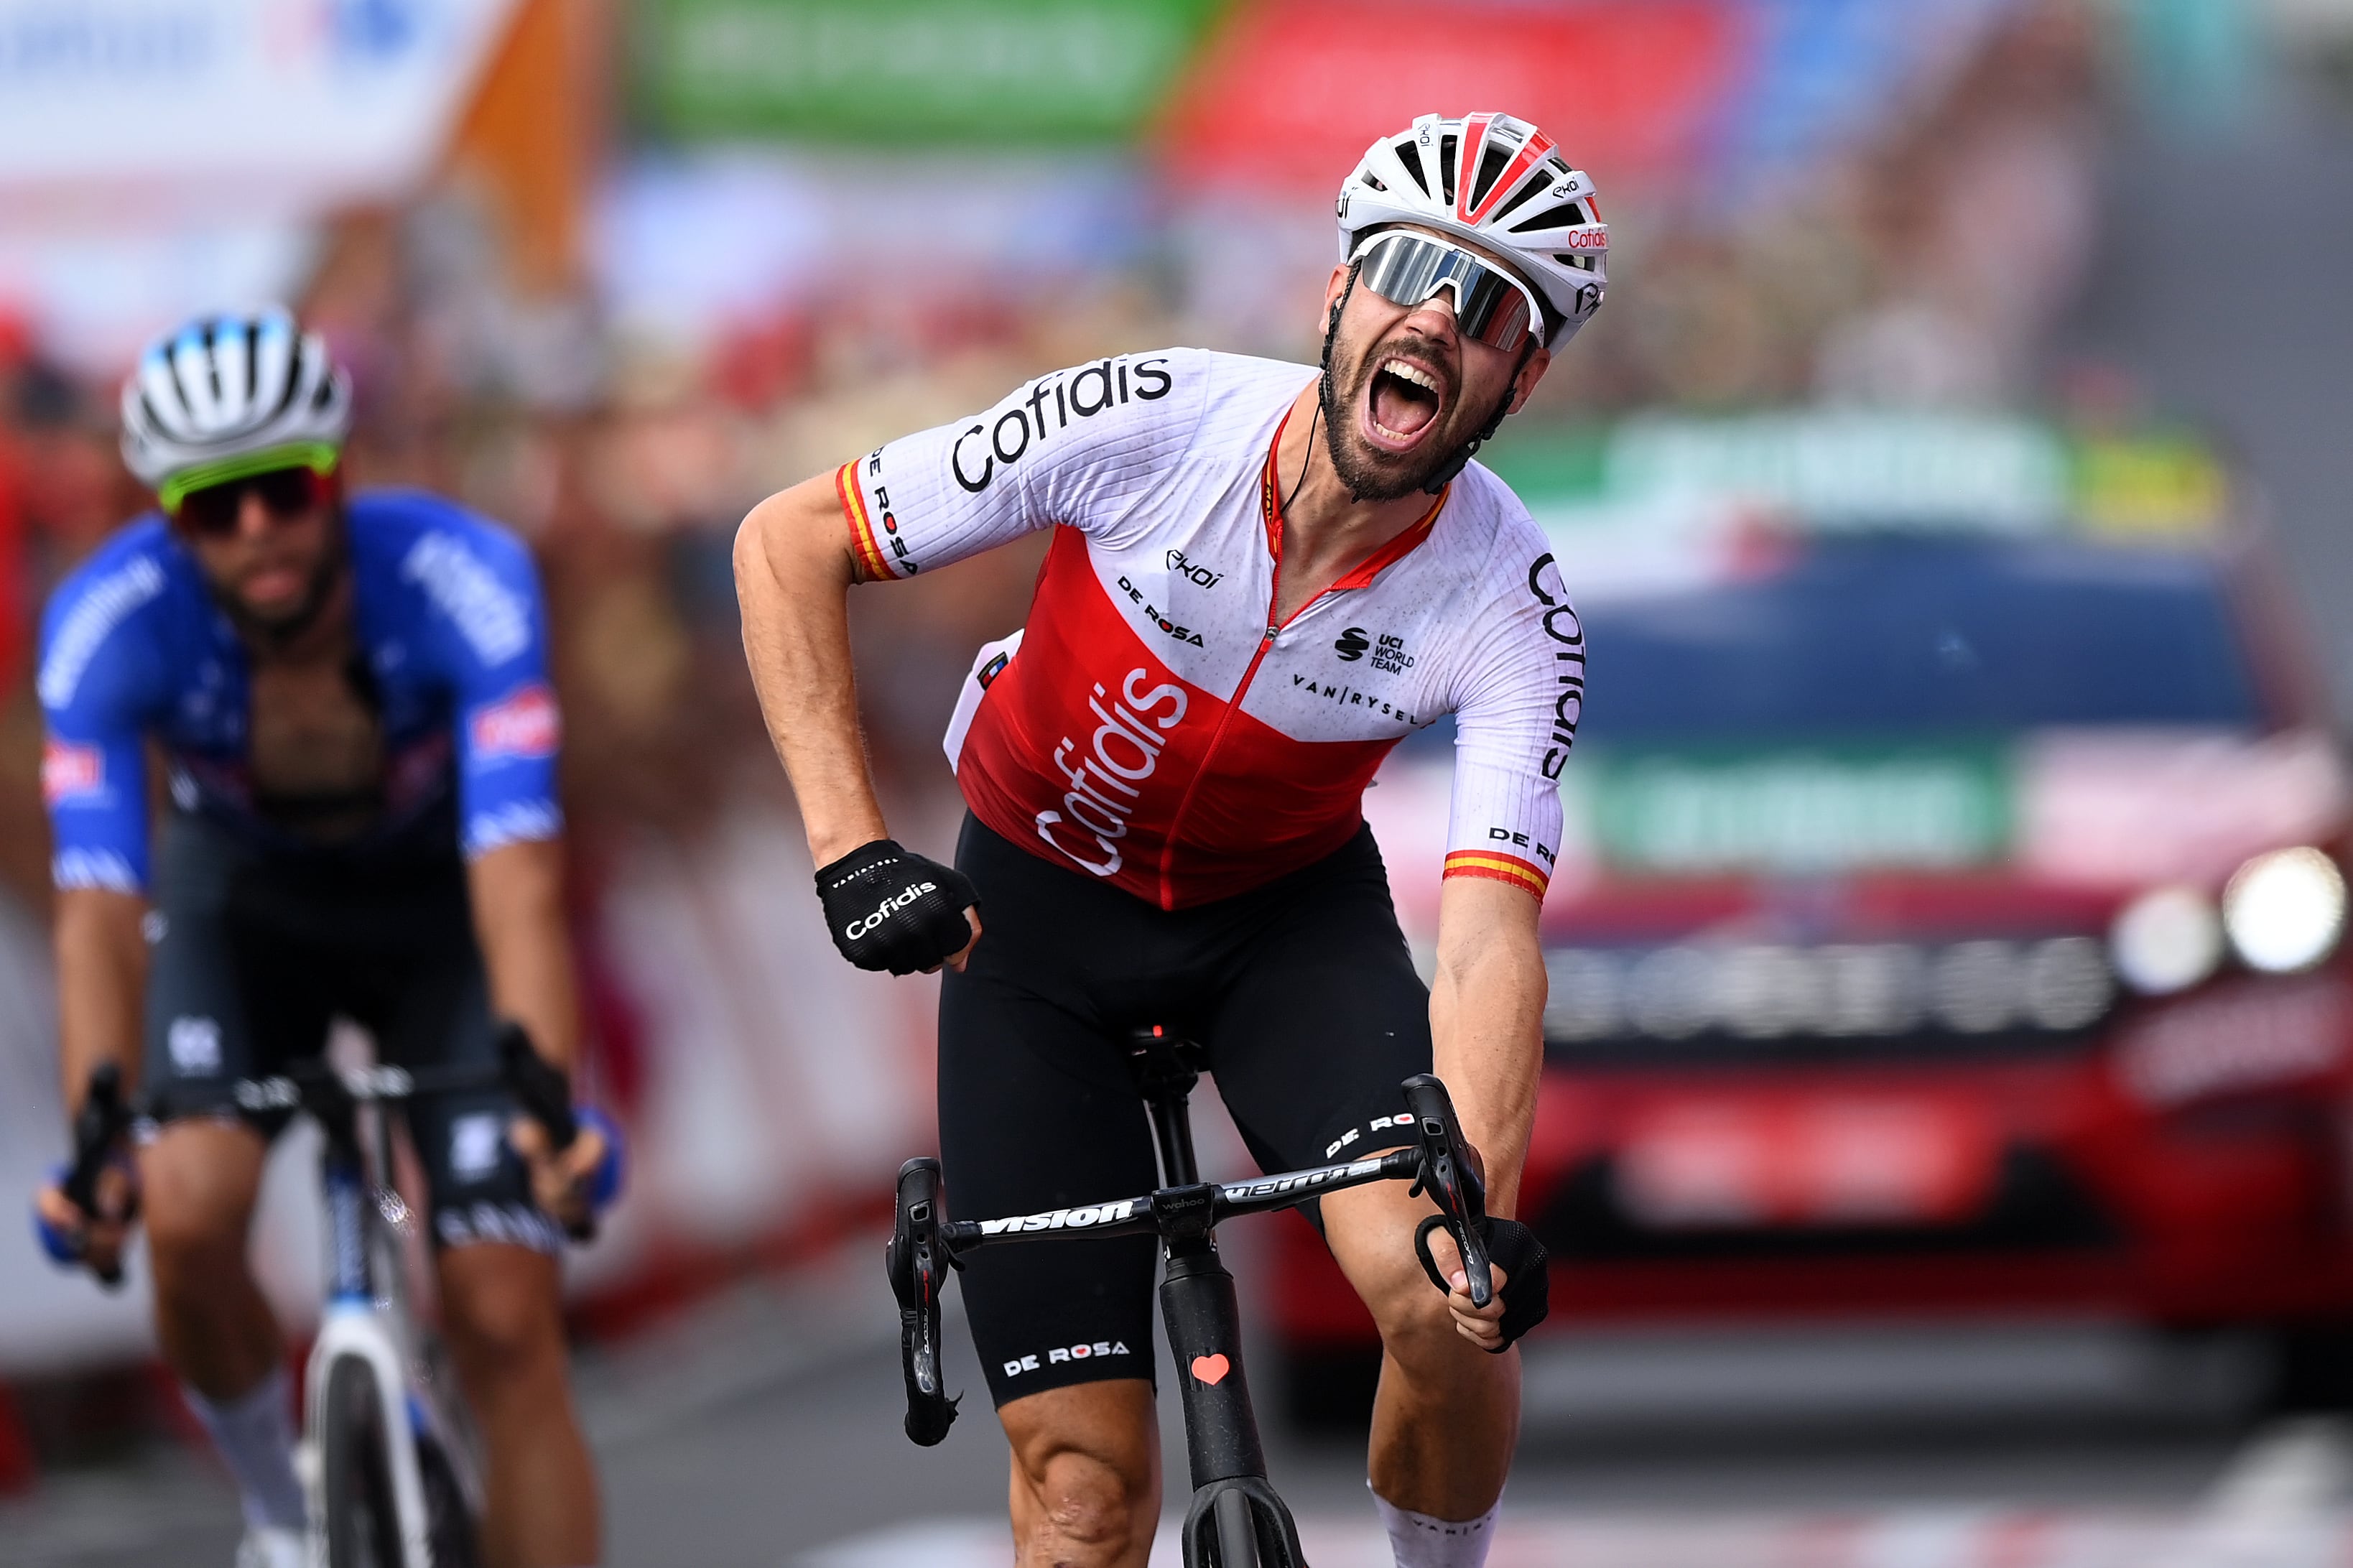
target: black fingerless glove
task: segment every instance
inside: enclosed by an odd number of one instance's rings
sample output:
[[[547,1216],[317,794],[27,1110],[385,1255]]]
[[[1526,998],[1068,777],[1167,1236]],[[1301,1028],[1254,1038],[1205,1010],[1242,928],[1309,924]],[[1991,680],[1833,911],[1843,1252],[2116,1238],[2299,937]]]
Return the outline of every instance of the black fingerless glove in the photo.
[[[962,872],[906,850],[891,839],[868,843],[816,873],[816,883],[829,932],[839,951],[859,968],[901,974],[934,968],[971,942],[971,929],[963,911],[978,903],[976,889]]]
[[[1506,1279],[1500,1292],[1505,1306],[1499,1322],[1504,1343],[1489,1353],[1500,1353],[1538,1324],[1548,1315],[1548,1251],[1529,1227],[1514,1220],[1488,1217],[1478,1222],[1490,1261],[1504,1271]],[[1451,1284],[1440,1276],[1423,1239],[1429,1230],[1444,1226],[1439,1215],[1424,1218],[1416,1245],[1426,1272],[1440,1291],[1451,1294]]]

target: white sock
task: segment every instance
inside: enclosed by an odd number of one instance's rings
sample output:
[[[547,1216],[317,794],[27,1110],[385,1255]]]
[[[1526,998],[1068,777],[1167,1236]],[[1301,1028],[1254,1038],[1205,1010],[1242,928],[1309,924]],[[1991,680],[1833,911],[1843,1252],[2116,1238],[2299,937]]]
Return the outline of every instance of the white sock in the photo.
[[[184,1384],[185,1401],[206,1430],[239,1488],[245,1519],[250,1526],[302,1529],[306,1519],[305,1499],[292,1462],[296,1438],[291,1415],[288,1375],[283,1367],[277,1367],[255,1389],[227,1403],[215,1403]]]
[[[1397,1568],[1483,1568],[1500,1512],[1500,1501],[1479,1518],[1465,1521],[1449,1521],[1399,1508],[1374,1492],[1373,1500],[1388,1533]]]

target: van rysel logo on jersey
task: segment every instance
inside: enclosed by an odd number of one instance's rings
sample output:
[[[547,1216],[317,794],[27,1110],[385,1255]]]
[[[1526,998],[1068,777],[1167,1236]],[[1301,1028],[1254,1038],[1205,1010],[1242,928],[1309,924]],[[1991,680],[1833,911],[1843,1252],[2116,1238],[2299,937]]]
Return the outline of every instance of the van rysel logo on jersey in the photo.
[[[976,495],[987,488],[1000,468],[1010,469],[1031,447],[1067,427],[1071,418],[1087,418],[1131,400],[1154,401],[1168,395],[1174,382],[1164,355],[1134,362],[1124,356],[1091,363],[1067,376],[1060,372],[1033,383],[1026,399],[1017,399],[990,419],[978,420],[959,434],[951,448],[951,469],[959,486]],[[1052,425],[1048,424],[1050,396]]]
[[[1079,743],[1066,735],[1054,751],[1053,763],[1072,786],[1061,799],[1062,811],[1039,811],[1034,818],[1039,837],[1084,869],[1102,878],[1117,874],[1124,858],[1114,841],[1127,835],[1129,816],[1141,795],[1141,784],[1154,774],[1169,731],[1182,721],[1189,704],[1182,687],[1167,681],[1139,691],[1149,672],[1139,667],[1128,672],[1122,682],[1120,699],[1111,699],[1101,682],[1094,683],[1088,706],[1101,722],[1091,737],[1089,750],[1071,761]],[[1054,830],[1073,826],[1090,835],[1104,858],[1092,860],[1060,839]]]
[[[1546,636],[1559,647],[1555,653],[1556,669],[1553,726],[1541,768],[1545,778],[1558,779],[1575,738],[1585,688],[1586,651],[1581,622],[1571,605],[1546,591],[1539,581],[1542,569],[1556,563],[1549,552],[1532,563],[1526,581],[1531,593],[1546,608],[1542,623]]]
[[[1345,683],[1319,683],[1303,675],[1293,674],[1293,688],[1340,704],[1364,707],[1376,710],[1383,717],[1394,719],[1409,725],[1418,725],[1419,721],[1415,716],[1384,700]]]

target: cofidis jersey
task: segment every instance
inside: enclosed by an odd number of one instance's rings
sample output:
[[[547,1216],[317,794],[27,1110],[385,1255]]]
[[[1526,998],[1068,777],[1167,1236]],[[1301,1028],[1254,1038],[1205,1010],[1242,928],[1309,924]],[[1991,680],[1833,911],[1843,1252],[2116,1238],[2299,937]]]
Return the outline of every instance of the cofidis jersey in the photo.
[[[1446,874],[1498,878],[1543,896],[1563,823],[1557,781],[1584,700],[1585,637],[1542,534],[1505,484],[1474,462],[1408,531],[1281,623],[1272,615],[1283,531],[1272,458],[1286,411],[1317,372],[1300,365],[1188,349],[1112,358],[1039,378],[984,415],[894,441],[839,468],[835,479],[859,558],[871,577],[904,578],[1050,526],[1055,532],[1025,628],[980,651],[946,745],[965,800],[981,821],[1011,841],[1173,910],[1241,892],[1332,853],[1359,826],[1362,793],[1387,752],[1413,730],[1455,714],[1457,752]]]
[[[546,675],[545,611],[530,558],[513,537],[448,501],[417,492],[376,492],[353,497],[346,512],[357,650],[384,733],[385,757],[379,821],[362,844],[448,851],[454,833],[470,858],[510,842],[552,837],[561,830],[555,784],[559,719]],[[300,852],[305,844],[275,829],[258,808],[248,761],[250,725],[247,658],[240,640],[209,594],[197,565],[159,517],[147,516],[122,529],[57,589],[44,619],[37,688],[47,725],[42,779],[54,834],[53,879],[58,887],[143,891],[150,874],[146,741],[160,743],[175,806],[223,823],[258,844]]]

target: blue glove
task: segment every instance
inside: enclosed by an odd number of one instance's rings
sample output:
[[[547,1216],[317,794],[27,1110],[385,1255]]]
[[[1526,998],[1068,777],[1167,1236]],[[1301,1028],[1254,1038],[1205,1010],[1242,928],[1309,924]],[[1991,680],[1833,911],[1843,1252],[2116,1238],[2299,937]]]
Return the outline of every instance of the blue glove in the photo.
[[[582,1129],[594,1128],[604,1139],[605,1152],[591,1178],[588,1192],[592,1211],[599,1215],[607,1211],[620,1196],[626,1185],[628,1162],[626,1139],[620,1125],[605,1110],[590,1105],[575,1109],[575,1117]]]

